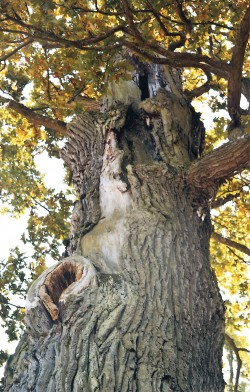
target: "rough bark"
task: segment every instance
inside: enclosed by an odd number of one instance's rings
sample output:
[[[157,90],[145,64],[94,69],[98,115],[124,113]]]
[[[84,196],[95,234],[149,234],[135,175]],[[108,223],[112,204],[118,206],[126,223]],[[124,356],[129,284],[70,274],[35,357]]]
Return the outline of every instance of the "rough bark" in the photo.
[[[204,130],[197,116],[184,97],[175,95],[170,85],[160,88],[155,96],[150,96],[139,104],[140,95],[128,88],[127,81],[123,87],[127,94],[120,103],[117,89],[112,90],[112,98],[108,97],[108,111],[102,114],[85,113],[69,126],[69,140],[62,154],[66,162],[71,168],[79,197],[74,208],[69,251],[72,255],[45,272],[32,286],[29,293],[26,317],[27,332],[23,336],[15,354],[8,362],[6,370],[5,392],[55,392],[99,391],[132,392],[187,392],[192,391],[213,392],[222,391],[224,386],[221,368],[221,361],[224,336],[224,309],[214,275],[209,263],[209,241],[211,230],[209,215],[209,194],[187,182],[187,173],[191,164],[202,152]]]
[[[240,172],[249,166],[250,162],[250,135],[248,134],[240,137],[233,141],[229,142],[218,148],[200,160],[194,163],[189,169],[187,175],[187,182],[198,188],[209,191],[212,197],[220,184],[227,179]]]

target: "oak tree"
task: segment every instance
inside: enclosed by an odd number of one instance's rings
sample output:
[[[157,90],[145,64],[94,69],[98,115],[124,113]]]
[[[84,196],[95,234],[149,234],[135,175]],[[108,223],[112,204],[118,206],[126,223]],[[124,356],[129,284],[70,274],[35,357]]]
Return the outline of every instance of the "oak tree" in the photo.
[[[246,329],[249,310],[246,230],[247,226],[246,207],[249,187],[246,170],[249,164],[249,107],[241,108],[241,96],[250,103],[249,58],[247,54],[250,23],[249,1],[178,0],[162,1],[135,0],[75,1],[32,0],[23,2],[3,0],[0,5],[1,71],[1,197],[15,215],[30,209],[28,232],[22,240],[33,244],[40,274],[46,252],[58,257],[56,247],[59,240],[68,236],[64,258],[42,273],[30,288],[24,321],[26,328],[15,354],[7,363],[4,391],[208,391],[221,391],[225,388],[222,372],[222,350],[225,339],[231,368],[228,390],[238,391],[243,357],[248,355],[245,341],[241,342],[235,331]],[[62,156],[77,195],[72,214],[69,236],[66,221],[70,203],[65,195],[46,188],[35,163],[35,155],[45,150],[52,156]],[[24,269],[25,257],[17,248],[3,267],[2,286],[6,292],[23,287],[26,281],[18,266]],[[206,132],[200,117],[192,105],[193,100],[205,101],[217,116],[213,128]],[[1,293],[4,306],[2,314],[10,333],[15,333],[14,320],[8,318],[9,303]],[[223,303],[210,261],[215,269],[225,299]],[[237,372],[233,375],[233,354],[236,358]],[[227,317],[227,333],[224,327],[225,309]],[[60,152],[60,140],[67,140]],[[38,206],[47,212],[42,217]],[[208,249],[211,237],[211,257]],[[247,358],[243,371],[247,372]]]

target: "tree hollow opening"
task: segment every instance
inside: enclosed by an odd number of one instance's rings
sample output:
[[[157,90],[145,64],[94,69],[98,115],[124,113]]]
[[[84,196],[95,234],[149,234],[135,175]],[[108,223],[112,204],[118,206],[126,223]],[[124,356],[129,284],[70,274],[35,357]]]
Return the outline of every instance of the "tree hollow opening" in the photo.
[[[47,295],[43,295],[43,291],[44,290],[40,291],[41,297],[45,306],[52,316],[50,309],[54,308],[54,304],[58,309],[59,305],[59,301],[62,294],[66,289],[81,278],[83,274],[83,266],[79,264],[75,263],[68,261],[70,262],[63,262],[60,264],[53,270],[48,274],[44,282],[43,286]],[[56,316],[51,318],[56,319]]]
[[[142,75],[139,75],[139,87],[141,91],[141,100],[144,100],[150,97],[148,82],[148,74],[146,72]]]

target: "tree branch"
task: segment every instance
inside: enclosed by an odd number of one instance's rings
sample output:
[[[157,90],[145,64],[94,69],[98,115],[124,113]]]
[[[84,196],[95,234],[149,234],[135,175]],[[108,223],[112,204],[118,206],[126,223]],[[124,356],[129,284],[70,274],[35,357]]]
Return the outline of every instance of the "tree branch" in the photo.
[[[242,351],[245,352],[250,353],[250,350],[249,350],[245,348],[240,348],[242,347],[238,348],[238,351]]]
[[[112,16],[119,16],[125,14],[122,12],[116,12],[108,11],[104,11],[98,8],[97,1],[95,1],[95,9],[83,8],[79,6],[66,7],[64,4],[59,4],[61,8],[62,7],[63,7],[69,10],[69,9],[75,11],[85,13],[91,13],[103,15]],[[77,3],[78,2],[74,3],[77,4]]]
[[[211,203],[211,208],[217,208],[222,206],[228,202],[233,200],[240,196],[240,193],[235,193],[237,194],[229,194],[223,198],[223,197],[218,198]]]
[[[38,201],[33,197],[31,195],[31,197],[35,204],[39,205],[40,207],[44,209],[50,214],[54,211],[49,209],[48,208]]]
[[[133,15],[130,9],[128,0],[121,0],[122,3],[124,8],[125,14],[127,18],[129,26],[130,29],[133,34],[139,41],[143,41],[142,37],[138,30],[135,26],[133,19]]]
[[[28,30],[29,31],[20,31],[20,34],[25,34],[34,38],[32,39],[39,41],[44,42],[50,42],[61,45],[59,47],[74,47],[81,50],[82,49],[86,50],[89,49],[99,49],[98,46],[89,48],[87,47],[102,41],[112,36],[117,32],[122,31],[129,33],[125,26],[121,25],[114,27],[107,31],[95,37],[92,37],[79,40],[69,40],[58,36],[52,32],[46,31],[34,25],[28,24],[19,19],[13,17],[9,15],[6,15],[7,19]]]
[[[196,98],[209,91],[211,87],[212,76],[211,75],[209,72],[205,72],[207,77],[207,81],[199,87],[195,88],[192,90],[184,90],[184,93],[189,101],[191,101],[195,98]]]
[[[198,68],[204,70],[204,72],[210,72],[226,79],[227,79],[231,66],[225,62],[212,59],[210,57],[203,55],[191,53],[186,53],[174,52],[166,49],[162,47],[155,43],[144,42],[139,45],[135,43],[125,40],[123,43],[125,46],[131,49],[136,53],[145,58],[157,64],[165,64],[175,68],[178,67],[187,67]]]
[[[4,303],[8,305],[10,306],[15,307],[18,309],[25,309],[25,307],[14,304],[7,301],[7,302]]]
[[[46,116],[36,113],[31,109],[22,104],[10,99],[5,98],[1,96],[0,97],[0,103],[5,104],[7,104],[10,109],[18,113],[23,116],[31,123],[37,126],[42,126],[42,125],[58,133],[58,135],[65,136],[66,136],[67,132],[66,123],[62,121],[56,120]]]
[[[233,31],[235,30],[235,28],[227,25],[226,24],[218,23],[214,21],[209,21],[205,22],[192,22],[193,27],[194,26],[198,26],[200,25],[205,26],[207,25],[220,27],[224,29],[227,29]]]
[[[126,28],[125,26],[120,25],[111,29],[103,34],[98,35],[100,36],[92,37],[87,39],[72,41],[68,41],[66,40],[68,44],[74,46],[79,49],[83,49],[81,48],[84,47],[103,41],[108,38],[114,35],[115,33],[120,32],[125,32],[129,34],[129,32]],[[95,49],[100,49],[97,47],[95,47]]]
[[[229,74],[228,83],[228,110],[233,122],[234,127],[240,126],[240,114],[241,82],[242,74],[245,52],[249,37],[250,31],[250,5],[246,11],[239,28],[238,33],[234,47],[232,53],[231,66],[231,70]]]
[[[227,179],[240,172],[250,164],[250,135],[245,135],[245,136],[229,142],[218,148],[213,151],[191,165],[186,176],[187,182],[191,185],[197,188],[205,189],[208,191],[212,192],[222,183]]]
[[[11,57],[20,50],[26,46],[27,46],[34,41],[32,40],[34,39],[30,39],[24,42],[20,45],[18,46],[12,51],[0,57],[0,62],[6,61],[7,59]]]
[[[80,50],[111,50],[123,45],[127,46],[135,52],[148,59],[157,63],[166,64],[175,67],[190,67],[203,69],[206,72],[211,72],[219,76],[227,79],[231,69],[231,65],[224,61],[219,61],[207,56],[191,53],[183,53],[177,52],[164,48],[156,41],[145,41],[135,26],[133,19],[133,13],[127,0],[122,0],[128,20],[129,27],[122,25],[117,26],[95,37],[91,37],[78,40],[69,40],[58,36],[52,32],[45,31],[36,26],[28,24],[20,20],[9,15],[6,15],[7,19],[26,29],[21,33],[33,37],[33,39],[48,44],[52,43],[61,47],[73,47]],[[116,42],[108,47],[104,45],[101,47],[97,44],[114,35],[120,31],[125,33],[129,36],[136,37],[137,42],[130,42],[123,39],[117,39]],[[180,15],[185,21],[184,25],[190,29],[189,21],[180,9]],[[152,9],[147,11],[152,13]],[[182,35],[178,33],[180,37]]]
[[[184,36],[183,35],[182,32],[170,32],[166,27],[162,21],[161,18],[162,15],[155,10],[150,3],[150,1],[149,0],[145,0],[145,2],[149,8],[149,9],[157,21],[160,27],[165,35],[165,36],[180,37],[180,38]],[[171,50],[170,47],[169,49]]]
[[[182,1],[178,0],[174,0],[176,7],[177,13],[183,23],[185,24],[187,33],[190,33],[192,28],[192,24],[190,19],[188,19],[182,7]]]
[[[239,354],[239,351],[244,351],[250,353],[250,351],[244,348],[238,348],[235,343],[233,339],[227,334],[225,332],[225,340],[228,345],[233,351],[235,354],[237,362],[237,370],[235,380],[234,388],[234,392],[238,392],[239,382],[241,366],[242,366],[242,361]]]
[[[213,232],[211,236],[214,240],[223,244],[229,247],[232,247],[238,250],[243,253],[248,254],[246,255],[250,256],[250,249],[246,246],[242,244],[240,244],[234,241],[224,237],[221,235],[215,232]]]
[[[248,265],[250,264],[250,262],[247,261],[243,258],[238,255],[240,254],[235,253],[235,252],[232,248],[228,247],[228,251],[234,255],[234,257],[235,257],[241,262]]]

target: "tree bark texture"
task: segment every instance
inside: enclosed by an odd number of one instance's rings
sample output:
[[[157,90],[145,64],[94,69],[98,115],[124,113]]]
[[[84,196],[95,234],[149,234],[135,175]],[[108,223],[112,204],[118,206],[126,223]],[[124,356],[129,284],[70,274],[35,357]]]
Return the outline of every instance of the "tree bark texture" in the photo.
[[[71,230],[70,256],[43,273],[29,290],[25,321],[27,328],[14,356],[7,363],[5,383],[5,392],[78,392],[82,391],[147,392],[220,392],[224,387],[222,372],[222,350],[224,338],[224,307],[209,260],[209,242],[211,231],[209,212],[210,191],[192,185],[186,174],[193,161],[202,154],[204,130],[199,118],[184,98],[165,88],[159,88],[156,96],[149,96],[140,103],[127,97],[122,101],[115,99],[115,90],[105,113],[86,113],[74,120],[68,127],[68,141],[61,155],[72,171],[79,198],[74,207]]]

